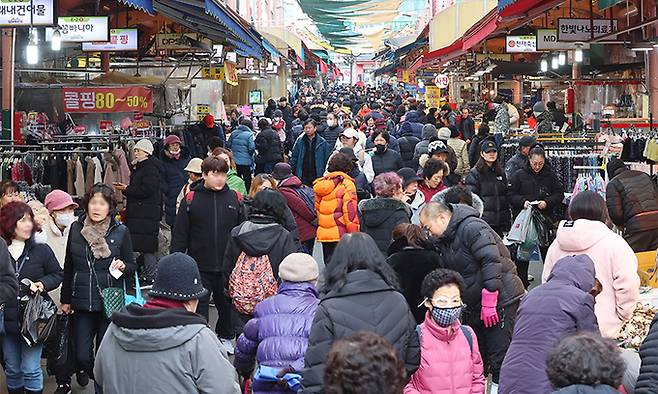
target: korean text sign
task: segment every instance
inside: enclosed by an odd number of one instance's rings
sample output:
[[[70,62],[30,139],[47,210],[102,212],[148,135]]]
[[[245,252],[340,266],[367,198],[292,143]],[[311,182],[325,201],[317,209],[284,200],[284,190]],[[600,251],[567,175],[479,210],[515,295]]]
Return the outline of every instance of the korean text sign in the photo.
[[[74,113],[105,113],[128,112],[138,111],[148,113],[153,112],[153,94],[150,88],[139,86],[132,87],[123,87],[119,88],[109,87],[77,88],[63,88],[62,93],[63,107],[65,112]]]
[[[138,29],[110,29],[110,38],[109,42],[88,42],[82,43],[82,51],[136,51],[138,46]]]
[[[109,31],[109,18],[106,16],[75,16],[73,17],[59,17],[57,22],[62,42],[108,42],[110,38]],[[46,40],[51,41],[54,30],[53,28],[46,28]]]
[[[0,26],[15,27],[15,26],[46,25],[50,26],[54,24],[54,7],[53,0],[0,0]]]

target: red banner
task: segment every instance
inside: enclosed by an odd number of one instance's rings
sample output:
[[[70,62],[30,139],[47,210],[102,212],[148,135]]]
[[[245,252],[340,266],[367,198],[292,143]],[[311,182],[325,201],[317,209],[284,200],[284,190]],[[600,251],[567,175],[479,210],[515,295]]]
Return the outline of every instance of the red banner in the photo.
[[[120,88],[108,87],[74,88],[62,88],[62,95],[64,112],[75,113],[105,113],[128,112],[138,111],[150,114],[153,110],[153,94],[150,88],[139,86],[133,87],[124,87]]]

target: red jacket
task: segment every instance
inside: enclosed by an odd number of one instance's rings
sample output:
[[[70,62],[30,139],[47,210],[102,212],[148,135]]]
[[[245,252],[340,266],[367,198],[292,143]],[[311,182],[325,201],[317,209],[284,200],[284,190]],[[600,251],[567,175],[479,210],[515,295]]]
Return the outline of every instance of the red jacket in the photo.
[[[315,213],[310,210],[304,201],[300,198],[295,189],[300,188],[302,184],[298,177],[292,176],[280,182],[278,191],[284,196],[297,224],[300,242],[304,242],[316,238],[316,230],[317,224]]]
[[[470,327],[465,327],[470,331],[472,339],[472,351],[467,339],[461,329],[459,320],[453,324],[450,331],[437,325],[427,311],[424,323],[420,324],[421,332],[421,357],[420,366],[404,389],[404,394],[484,394],[486,385],[483,373],[483,362],[480,354],[476,335]]]
[[[429,188],[424,181],[418,183],[418,189],[422,192],[425,197],[425,202],[427,203],[431,202],[433,196],[443,190],[447,189],[447,186],[442,182],[435,188]]]

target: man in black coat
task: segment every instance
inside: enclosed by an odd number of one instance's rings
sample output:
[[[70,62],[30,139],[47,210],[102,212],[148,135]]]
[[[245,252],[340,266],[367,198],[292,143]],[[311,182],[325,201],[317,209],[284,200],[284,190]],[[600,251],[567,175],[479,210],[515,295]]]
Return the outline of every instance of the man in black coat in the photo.
[[[624,238],[635,252],[652,251],[658,249],[658,187],[646,173],[628,169],[621,160],[613,159],[607,165],[608,176],[610,180],[606,188],[606,203],[611,220],[619,227],[624,228]]]
[[[292,128],[292,125],[294,118],[292,111],[292,109],[288,104],[287,98],[285,97],[281,97],[280,96],[278,109],[282,111],[284,121],[285,121],[286,125],[286,129],[289,130]]]
[[[277,133],[272,129],[270,121],[266,118],[261,118],[258,122],[258,127],[260,131],[255,139],[255,143],[257,154],[255,161],[256,163],[256,173],[271,173],[276,163],[283,161],[283,147]]]
[[[135,146],[135,160],[130,177],[130,185],[118,184],[114,186],[123,192],[127,199],[126,224],[130,231],[134,251],[142,253],[144,267],[143,274],[146,282],[152,283],[157,267],[157,260],[155,254],[158,250],[159,223],[162,216],[162,197],[160,186],[161,162],[153,156],[153,144],[147,139],[141,139]]]
[[[468,108],[463,108],[461,118],[459,122],[458,129],[461,135],[461,138],[468,143],[469,145],[475,135],[475,125],[474,121],[470,115]]]
[[[505,174],[507,179],[511,179],[514,174],[520,169],[524,167],[528,161],[528,155],[531,147],[536,144],[536,139],[531,136],[524,136],[519,140],[519,144],[517,152],[506,162],[505,167]]]
[[[326,127],[321,131],[319,131],[321,136],[326,140],[328,144],[330,149],[333,150],[340,135],[343,131],[343,127],[339,123],[337,116],[332,112],[327,114],[326,121]]]
[[[459,272],[464,279],[466,290],[461,297],[466,305],[462,317],[462,323],[471,326],[476,333],[486,369],[493,374],[493,382],[497,385],[503,359],[510,344],[519,302],[525,291],[523,284],[517,275],[515,266],[510,257],[509,251],[500,238],[479,216],[478,212],[469,206],[458,204],[445,205],[431,201],[422,210],[420,216],[421,224],[433,237],[444,267]]]
[[[197,312],[208,319],[209,299],[212,295],[220,317],[215,328],[222,344],[229,354],[233,354],[233,347],[230,341],[236,334],[233,323],[232,316],[235,312],[228,297],[224,293],[223,279],[221,274],[226,247],[232,229],[244,221],[243,210],[237,194],[226,185],[226,175],[229,169],[227,163],[223,160],[213,156],[204,159],[201,166],[203,178],[191,185],[189,194],[181,201],[172,236],[171,252],[187,253],[197,261],[204,288],[208,289],[209,293],[200,299]]]
[[[415,166],[414,155],[416,146],[421,140],[414,135],[411,125],[406,122],[401,125],[400,130],[398,136],[398,140],[399,151],[403,161],[404,167],[414,168]]]

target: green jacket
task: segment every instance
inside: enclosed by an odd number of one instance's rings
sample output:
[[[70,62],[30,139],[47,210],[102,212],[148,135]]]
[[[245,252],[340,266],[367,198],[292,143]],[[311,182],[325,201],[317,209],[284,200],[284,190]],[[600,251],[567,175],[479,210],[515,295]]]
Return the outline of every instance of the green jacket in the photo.
[[[247,195],[247,191],[246,189],[244,180],[238,176],[235,170],[230,169],[227,174],[227,183],[230,189],[241,193],[243,197]]]

